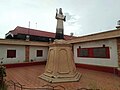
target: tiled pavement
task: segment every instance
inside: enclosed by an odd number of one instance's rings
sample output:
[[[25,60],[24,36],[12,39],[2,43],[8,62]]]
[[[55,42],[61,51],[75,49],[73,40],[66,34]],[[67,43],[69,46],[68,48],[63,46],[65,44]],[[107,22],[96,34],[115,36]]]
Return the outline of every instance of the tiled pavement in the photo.
[[[81,68],[77,68],[77,69],[82,75],[82,76],[79,82],[74,82],[64,83],[60,83],[52,84],[40,79],[40,78],[37,77],[42,74],[44,71],[45,65],[37,65],[35,66],[20,67],[14,68],[8,68],[6,69],[7,75],[6,79],[9,80],[13,80],[14,82],[18,82],[23,85],[25,85],[25,87],[40,87],[47,84],[54,86],[59,85],[61,85],[65,87],[65,90],[78,90],[76,89],[84,87],[86,88],[90,88],[104,90],[120,90],[120,77],[117,76],[111,73],[102,72],[90,70]]]

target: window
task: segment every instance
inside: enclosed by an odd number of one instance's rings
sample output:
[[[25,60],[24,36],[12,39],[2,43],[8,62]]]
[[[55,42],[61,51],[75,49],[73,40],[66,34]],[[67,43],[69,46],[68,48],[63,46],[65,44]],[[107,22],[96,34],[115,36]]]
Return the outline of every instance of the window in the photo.
[[[89,56],[89,52],[88,54],[89,50],[87,48],[83,48],[83,50],[81,47],[80,52],[80,57],[88,57]]]
[[[43,50],[37,50],[37,57],[42,57],[43,55]]]
[[[77,51],[77,56],[80,57],[90,57],[91,53],[90,55],[90,49],[88,48],[78,48]]]
[[[96,58],[106,58],[107,57],[106,54],[107,56],[106,52],[106,48],[93,48],[93,56]]]
[[[83,57],[96,58],[110,58],[110,56],[109,47],[95,47],[91,48],[78,48],[77,51],[77,56],[79,57]]]
[[[16,58],[16,50],[7,50],[7,58]]]

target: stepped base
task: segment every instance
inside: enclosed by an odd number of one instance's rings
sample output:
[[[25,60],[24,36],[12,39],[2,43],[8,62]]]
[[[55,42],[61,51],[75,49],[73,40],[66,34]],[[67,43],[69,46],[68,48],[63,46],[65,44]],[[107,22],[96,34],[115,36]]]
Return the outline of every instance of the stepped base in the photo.
[[[67,82],[79,81],[81,77],[81,74],[76,71],[76,69],[73,57],[72,49],[72,45],[68,43],[66,42],[68,41],[62,40],[55,40],[50,46],[48,54],[48,58],[47,63],[45,68],[45,72],[42,75],[38,76],[42,79],[47,81],[51,83]]]
[[[51,77],[44,74],[43,74],[38,77],[40,78],[51,83],[55,83],[68,82],[79,81],[82,75],[79,73],[75,73],[77,74],[73,77]]]

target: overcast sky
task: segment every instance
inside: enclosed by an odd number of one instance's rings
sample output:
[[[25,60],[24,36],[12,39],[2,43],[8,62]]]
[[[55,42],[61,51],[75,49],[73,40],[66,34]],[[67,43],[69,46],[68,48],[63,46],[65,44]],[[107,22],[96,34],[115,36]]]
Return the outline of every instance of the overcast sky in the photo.
[[[115,29],[117,22],[120,18],[120,10],[119,12],[120,6],[120,0],[0,0],[0,38],[4,38],[6,33],[11,30],[12,30],[17,26],[28,27],[29,22],[30,20],[30,28],[46,31],[53,32],[57,31],[56,30],[56,21],[55,16],[56,12],[56,8],[61,8],[63,9],[63,13],[67,16],[67,20],[64,24],[64,33],[69,35],[72,31],[76,36],[81,36],[95,33],[99,32],[108,31],[114,29]],[[36,25],[37,22],[37,27]]]

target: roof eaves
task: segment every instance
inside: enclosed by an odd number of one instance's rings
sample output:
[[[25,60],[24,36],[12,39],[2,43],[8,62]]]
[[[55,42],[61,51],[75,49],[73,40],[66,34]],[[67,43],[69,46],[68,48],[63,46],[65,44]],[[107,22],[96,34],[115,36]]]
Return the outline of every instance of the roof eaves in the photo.
[[[73,39],[68,41],[69,43],[73,43],[86,42],[90,41],[101,40],[113,38],[120,37],[120,30],[116,29],[118,30],[113,30],[99,33],[95,34],[88,35],[79,37]]]

